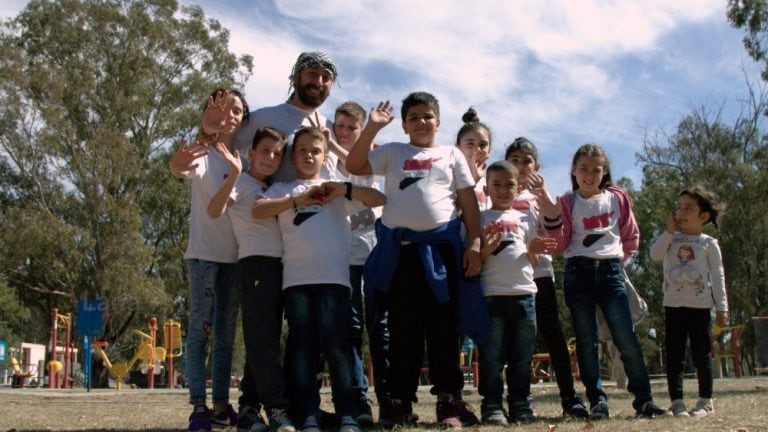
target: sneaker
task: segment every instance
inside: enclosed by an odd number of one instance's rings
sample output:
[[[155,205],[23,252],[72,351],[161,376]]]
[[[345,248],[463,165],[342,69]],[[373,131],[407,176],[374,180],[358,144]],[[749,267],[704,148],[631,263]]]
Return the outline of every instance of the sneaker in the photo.
[[[652,401],[648,401],[643,404],[641,409],[636,411],[636,417],[653,418],[666,415],[667,411],[659,407]]]
[[[379,420],[379,425],[383,428],[391,429],[396,426],[415,426],[418,420],[418,416],[412,412],[412,406],[411,402],[398,399],[388,398],[380,401]]]
[[[459,417],[459,413],[457,412],[453,396],[449,394],[442,394],[438,396],[438,400],[436,404],[436,412],[437,422],[442,426],[446,428],[452,428],[459,429],[462,427],[462,423]]]
[[[508,420],[502,408],[491,408],[493,409],[484,410],[482,413],[482,424],[486,425],[508,426]]]
[[[217,427],[225,427],[234,426],[238,425],[238,414],[233,408],[231,404],[227,404],[226,410],[218,413],[212,413],[211,418],[212,426]]]
[[[286,409],[282,408],[271,408],[268,412],[268,417],[269,421],[270,429],[275,432],[297,432],[289,417]]]
[[[524,412],[516,415],[514,419],[515,423],[519,425],[532,423],[537,421],[538,419],[536,415],[532,412]]]
[[[591,407],[589,418],[591,420],[601,420],[609,418],[609,408],[607,403],[601,401]]]
[[[196,405],[189,417],[189,423],[188,432],[211,432],[212,428],[211,413],[206,405]]]
[[[713,399],[709,398],[700,398],[697,402],[693,409],[688,413],[692,416],[699,418],[704,417],[714,412]]]
[[[469,426],[479,425],[480,421],[476,415],[475,416],[474,410],[470,405],[462,400],[453,400],[454,408],[462,424],[462,425]]]
[[[236,420],[237,432],[265,432],[268,428],[265,423],[258,410],[249,406],[241,406],[239,413],[238,412]]]
[[[301,432],[321,432],[320,424],[319,419],[317,415],[310,415],[305,418],[301,428]]]
[[[331,412],[320,409],[319,412],[319,424],[321,428],[334,428],[340,426],[339,420],[335,414]]]
[[[691,417],[682,399],[677,399],[672,401],[672,403],[668,411],[663,415],[670,416],[678,416]]]
[[[562,401],[563,415],[564,417],[585,418],[589,417],[590,414],[585,405],[583,401],[577,396],[574,396],[570,398]]]
[[[354,416],[342,416],[340,420],[341,424],[337,432],[361,432],[360,426],[356,420]]]
[[[356,421],[360,426],[365,427],[373,426],[373,416],[372,412],[371,401],[367,398],[359,401],[357,407],[358,411],[357,412]]]

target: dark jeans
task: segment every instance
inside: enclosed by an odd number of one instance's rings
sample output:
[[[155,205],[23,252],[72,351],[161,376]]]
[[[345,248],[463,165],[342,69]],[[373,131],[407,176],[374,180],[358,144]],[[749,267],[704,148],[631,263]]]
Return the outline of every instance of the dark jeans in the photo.
[[[333,284],[315,284],[289,287],[284,292],[289,331],[286,358],[291,405],[299,424],[303,424],[308,415],[317,415],[320,404],[320,396],[316,381],[317,374],[318,356],[321,350],[329,364],[334,407],[337,416],[355,415],[356,409],[356,396],[353,389],[352,352],[349,336],[350,319],[349,302],[349,287]]]
[[[238,264],[239,272],[239,291],[242,315],[243,336],[246,352],[246,363],[241,388],[242,394],[239,400],[239,406],[250,406],[258,410],[262,403],[267,409],[288,407],[287,389],[280,358],[280,343],[283,319],[282,266],[280,257],[251,256],[241,259]]]
[[[483,409],[500,408],[504,389],[504,383],[501,378],[505,363],[507,366],[505,374],[508,391],[507,399],[511,416],[516,417],[530,411],[528,400],[530,392],[531,364],[536,338],[536,311],[534,295],[524,295],[522,296],[490,296],[486,299],[492,322],[492,330],[485,342],[480,346],[479,369],[480,378],[478,391],[484,398],[482,403]]]
[[[379,401],[387,399],[389,392],[387,386],[386,374],[389,367],[389,332],[387,324],[387,311],[379,309],[377,316],[373,316],[373,308],[368,307],[368,300],[364,307],[362,281],[363,265],[352,265],[350,269],[350,282],[352,287],[351,308],[351,340],[353,352],[354,370],[354,384],[355,392],[360,400],[366,400],[369,383],[365,371],[362,354],[363,340],[363,332],[364,322],[368,333],[370,353],[373,369],[375,392]]]
[[[554,282],[553,277],[541,277],[534,279],[538,290],[535,297],[536,317],[538,331],[547,347],[559,390],[560,398],[564,402],[576,396],[571,366],[571,360],[566,341],[561,328]]]
[[[683,378],[685,363],[686,340],[690,340],[691,356],[697,373],[699,396],[703,398],[712,398],[713,390],[713,374],[711,352],[711,317],[709,309],[678,307],[665,307],[665,331],[666,369],[668,389],[670,400],[683,399]]]
[[[628,303],[623,271],[619,259],[594,259],[580,256],[570,258],[566,261],[564,278],[566,303],[570,310],[575,334],[577,355],[582,381],[586,388],[587,397],[592,405],[602,401],[607,403],[607,397],[603,389],[600,375],[598,349],[599,341],[595,308],[599,307],[604,316],[614,343],[620,354],[629,383],[628,389],[635,397],[633,404],[634,409],[641,409],[644,403],[652,400],[650,383],[641,349],[634,330]]]
[[[450,246],[446,245],[439,248],[441,257],[447,268],[447,277],[450,300],[439,304],[425,277],[425,272],[415,244],[401,246],[399,262],[390,286],[389,299],[390,365],[388,376],[392,398],[408,401],[417,401],[416,397],[426,338],[429,373],[429,377],[432,387],[430,392],[434,395],[448,393],[458,397],[463,387],[464,377],[459,365],[460,351],[460,344],[456,306],[457,278],[452,264],[454,260]]]

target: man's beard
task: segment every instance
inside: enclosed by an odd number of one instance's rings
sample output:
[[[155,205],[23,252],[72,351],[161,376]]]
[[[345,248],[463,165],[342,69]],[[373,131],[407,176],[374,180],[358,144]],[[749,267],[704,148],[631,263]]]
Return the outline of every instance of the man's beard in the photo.
[[[305,105],[312,108],[316,108],[320,107],[329,95],[330,91],[323,91],[317,96],[310,94],[309,89],[313,87],[316,88],[319,86],[314,86],[310,84],[296,86],[296,93],[300,101]]]

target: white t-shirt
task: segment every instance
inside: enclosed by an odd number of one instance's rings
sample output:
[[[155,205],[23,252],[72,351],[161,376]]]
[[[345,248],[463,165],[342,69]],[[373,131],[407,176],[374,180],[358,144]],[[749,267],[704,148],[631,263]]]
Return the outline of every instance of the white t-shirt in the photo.
[[[573,234],[571,243],[565,253],[566,258],[581,256],[598,259],[623,258],[623,253],[619,226],[620,210],[618,199],[614,194],[608,191],[603,191],[597,195],[584,199],[578,193],[574,193],[574,200],[572,212],[572,218]]]
[[[714,307],[719,311],[727,311],[728,307],[722,258],[721,252],[717,240],[705,234],[697,235],[688,235],[680,233],[671,234],[665,231],[655,241],[650,250],[651,257],[656,260],[663,260],[664,282],[663,281],[664,292],[663,305],[669,307],[710,308]]]
[[[294,132],[301,127],[316,126],[320,125],[332,129],[333,125],[328,119],[317,111],[309,112],[287,102],[276,106],[261,108],[251,112],[248,123],[239,130],[235,138],[235,146],[242,154],[247,155],[247,151],[251,146],[257,127],[271,127],[285,134],[287,146],[284,151],[284,156],[280,168],[272,177],[273,182],[286,182],[293,181],[297,176],[296,168],[290,157]],[[335,154],[329,153],[329,157],[321,172],[321,177],[327,179],[333,179],[332,173],[335,169],[338,158]]]
[[[382,223],[389,228],[405,227],[415,231],[426,231],[437,227],[457,217],[456,191],[465,188],[473,188],[475,184],[464,156],[455,146],[442,146],[423,148],[404,143],[388,143],[372,151],[368,157],[374,174],[385,176],[385,193],[387,197],[387,204],[383,207]]]
[[[284,267],[283,288],[309,284],[337,284],[350,287],[349,274],[349,264],[351,233],[348,217],[347,201],[343,196],[323,205],[301,206],[284,211],[277,216],[283,240],[283,263]],[[271,199],[298,195],[313,186],[322,184],[324,180],[298,180],[288,183],[276,183],[267,190],[264,197]]]
[[[532,215],[533,220],[536,221],[537,235],[545,238],[546,232],[542,224],[542,216],[539,210],[538,202],[535,196],[529,190],[525,189],[515,197],[515,201],[514,208],[521,211],[530,211]],[[538,254],[538,263],[534,268],[534,278],[545,277],[550,277],[554,279],[554,272],[552,256],[548,254]]]
[[[190,229],[188,243],[184,259],[199,259],[213,262],[226,263],[237,263],[237,244],[229,217],[225,215],[215,219],[210,218],[206,212],[211,199],[221,187],[229,175],[230,169],[226,162],[215,149],[209,146],[209,153],[197,159],[198,166],[189,172],[187,176],[191,181]]]
[[[254,219],[251,215],[251,209],[257,198],[263,196],[267,188],[267,185],[252,177],[247,173],[242,173],[238,178],[230,197],[235,203],[227,209],[238,244],[238,259],[254,256],[260,256],[281,257],[283,250],[282,240],[276,217],[260,219]]]
[[[352,234],[350,265],[363,265],[376,244],[375,221],[381,217],[382,210],[381,206],[371,208],[358,203],[357,210],[352,212],[349,217]],[[337,170],[337,177],[339,181],[350,182],[354,185],[369,187],[382,191],[383,189],[384,179],[380,176],[369,176],[345,175]],[[350,203],[357,203],[355,200]]]
[[[491,208],[492,204],[490,198],[485,193],[484,188],[486,185],[486,179],[485,175],[479,179],[474,188],[475,195],[478,202],[479,211],[483,211]]]
[[[504,295],[522,295],[535,294],[537,289],[533,279],[533,269],[527,254],[527,245],[536,235],[536,221],[529,212],[523,212],[512,209],[504,211],[490,209],[481,212],[481,220],[483,228],[492,223],[500,223],[502,231],[501,243],[494,253],[484,260],[481,275],[481,282],[485,296]]]

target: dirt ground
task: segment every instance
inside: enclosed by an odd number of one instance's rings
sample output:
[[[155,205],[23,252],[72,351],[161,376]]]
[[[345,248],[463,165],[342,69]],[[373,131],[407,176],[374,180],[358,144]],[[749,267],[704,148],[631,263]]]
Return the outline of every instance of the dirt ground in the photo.
[[[0,431],[69,431],[82,430],[111,432],[139,430],[185,432],[190,408],[186,402],[187,390],[164,390],[124,389],[120,391],[101,389],[88,392],[82,389],[62,390],[0,388]],[[517,431],[557,432],[580,431],[697,431],[709,431],[768,432],[768,377],[715,380],[716,412],[703,420],[669,418],[649,420],[632,420],[631,395],[608,384],[606,388],[610,398],[611,419],[596,424],[573,420],[564,420],[561,416],[556,386],[548,383],[534,385],[532,389],[540,422],[513,428]],[[421,402],[414,407],[422,421],[417,429],[436,429],[434,415],[434,398],[428,394],[428,388],[423,386],[418,396]],[[653,386],[654,396],[660,406],[667,407],[666,386],[662,381],[655,381]],[[465,399],[479,411],[480,396],[469,384],[465,391]],[[686,398],[693,403],[696,389],[695,380],[686,380]],[[323,388],[323,407],[330,409],[330,394]],[[466,429],[474,431],[504,430],[500,427],[472,427]],[[231,399],[235,406],[239,392],[233,388]]]

